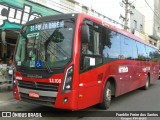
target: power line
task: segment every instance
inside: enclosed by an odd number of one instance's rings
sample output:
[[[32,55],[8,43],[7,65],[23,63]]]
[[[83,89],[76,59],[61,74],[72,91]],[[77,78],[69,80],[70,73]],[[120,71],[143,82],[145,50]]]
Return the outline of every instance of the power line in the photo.
[[[146,0],[144,0],[145,2],[152,11],[154,14],[155,15],[160,19],[160,18],[157,14],[149,4]],[[159,25],[160,25],[159,21],[158,23],[159,19],[158,21],[156,18],[154,18]]]
[[[137,1],[135,0],[132,2],[131,1],[131,5],[135,2]]]
[[[146,0],[145,1],[148,6],[148,8],[149,6],[151,10],[155,13],[155,12]]]

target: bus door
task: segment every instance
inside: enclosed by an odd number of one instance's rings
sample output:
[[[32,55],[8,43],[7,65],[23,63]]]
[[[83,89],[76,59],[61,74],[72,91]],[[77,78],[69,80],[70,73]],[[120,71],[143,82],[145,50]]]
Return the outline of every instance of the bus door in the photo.
[[[91,68],[89,69],[84,72],[80,74],[79,85],[79,93],[78,108],[83,108],[83,106],[85,107],[86,105],[89,106],[99,102],[100,100],[101,91],[102,85],[102,79],[103,75],[102,70],[100,71],[95,68]]]
[[[85,21],[88,23],[89,23],[89,25],[87,24],[89,31],[89,39],[90,40],[86,41],[82,39],[81,40],[80,66],[80,70],[79,89],[79,93],[78,108],[85,108],[85,106],[90,106],[99,102],[100,100],[100,95],[102,82],[101,82],[103,75],[103,69],[99,68],[102,63],[102,58],[100,48],[101,37],[100,28],[98,25],[88,20]]]

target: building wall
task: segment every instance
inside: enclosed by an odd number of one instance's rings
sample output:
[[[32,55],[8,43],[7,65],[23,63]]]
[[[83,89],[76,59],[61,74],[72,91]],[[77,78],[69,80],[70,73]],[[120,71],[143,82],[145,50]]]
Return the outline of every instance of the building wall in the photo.
[[[146,3],[145,0],[137,0],[135,3],[135,8],[139,11],[145,16],[144,25],[144,32],[148,34],[149,38],[148,39],[149,43],[154,45],[159,48],[160,48],[160,1],[158,0],[146,0]]]
[[[155,1],[154,6],[154,14],[155,12],[154,17],[154,27],[153,32],[154,30],[153,35],[158,39],[160,39],[160,0],[153,0]]]
[[[137,0],[134,5],[135,5],[135,8],[141,13],[145,16],[144,25],[144,32],[148,34],[149,35],[153,35],[154,20],[154,13],[153,12],[145,2],[144,0]],[[154,0],[147,0],[147,1],[151,8],[154,8]]]
[[[87,12],[86,8],[83,8],[79,3],[74,1],[75,0],[28,0],[33,2],[39,4],[43,6],[45,6],[51,9],[53,9],[62,13],[72,13],[83,12],[87,13]]]
[[[144,15],[139,12],[138,10],[134,9],[130,10],[132,11],[132,14],[130,16],[130,27],[133,33],[134,30],[136,30],[143,33],[144,31],[144,19],[145,19]]]

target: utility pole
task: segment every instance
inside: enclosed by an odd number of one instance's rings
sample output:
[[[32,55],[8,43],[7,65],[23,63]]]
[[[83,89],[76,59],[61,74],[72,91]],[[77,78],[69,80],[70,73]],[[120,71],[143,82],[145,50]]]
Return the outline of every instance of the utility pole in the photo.
[[[120,16],[123,18],[124,22],[124,29],[127,30],[128,28],[128,22],[129,18],[128,17],[128,13],[133,14],[130,9],[133,8],[134,9],[135,8],[132,4],[134,1],[135,3],[135,0],[131,3],[130,4],[129,0],[122,0],[122,2],[125,6],[125,16],[123,17],[124,16]]]
[[[124,29],[127,30],[128,28],[128,10],[129,12],[128,7],[129,5],[128,0],[123,0],[125,1],[121,1],[125,4],[125,14],[124,25]]]

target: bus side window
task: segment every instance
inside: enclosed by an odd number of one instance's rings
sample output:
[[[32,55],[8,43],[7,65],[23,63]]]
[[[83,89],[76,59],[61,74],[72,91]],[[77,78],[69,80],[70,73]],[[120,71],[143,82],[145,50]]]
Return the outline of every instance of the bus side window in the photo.
[[[147,55],[145,47],[145,45],[139,42],[136,42],[138,50],[138,60],[142,61],[146,61]]]
[[[109,62],[115,60],[117,60],[119,58],[120,54],[120,37],[118,33],[110,30],[109,29],[105,29],[105,31],[104,29],[102,33],[103,47],[103,55],[104,63]]]
[[[128,38],[129,37],[123,36],[121,34],[121,55],[124,56],[124,59],[128,59],[131,60],[133,55],[132,54],[132,47],[133,43],[132,39]]]
[[[132,50],[132,58],[133,60],[137,60],[138,58],[138,49],[136,43],[135,39],[134,41],[133,39]]]

